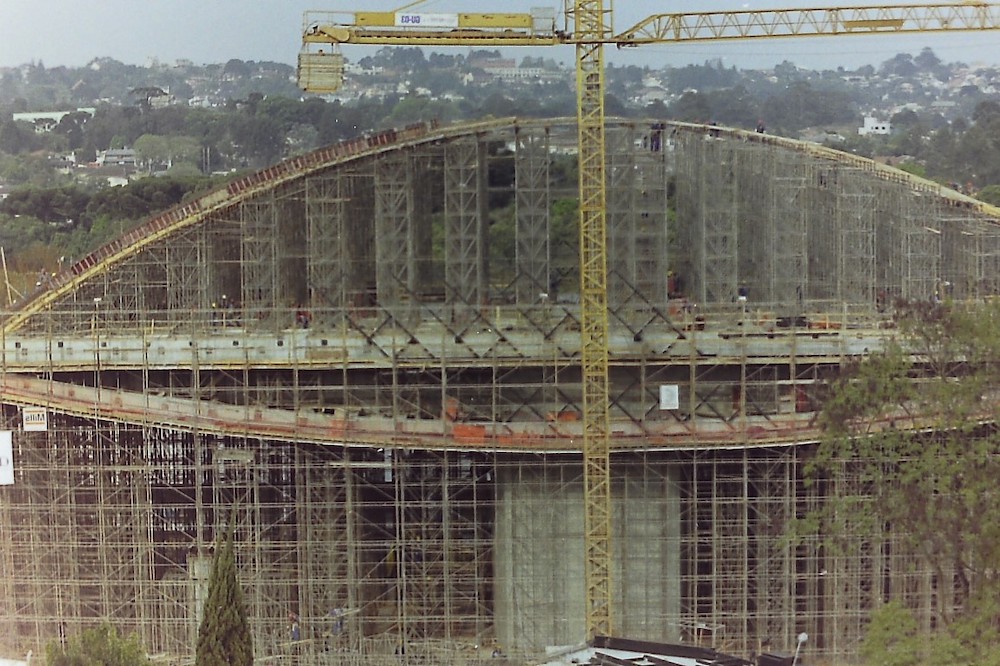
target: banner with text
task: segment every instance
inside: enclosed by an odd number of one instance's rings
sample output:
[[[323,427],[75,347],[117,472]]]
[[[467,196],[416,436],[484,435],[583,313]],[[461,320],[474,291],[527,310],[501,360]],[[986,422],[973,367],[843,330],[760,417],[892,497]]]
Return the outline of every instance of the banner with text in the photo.
[[[447,28],[455,29],[459,27],[459,19],[458,14],[444,13],[404,13],[400,12],[395,14],[395,27]]]
[[[22,425],[24,431],[47,431],[47,411],[45,408],[31,407],[22,407]]]

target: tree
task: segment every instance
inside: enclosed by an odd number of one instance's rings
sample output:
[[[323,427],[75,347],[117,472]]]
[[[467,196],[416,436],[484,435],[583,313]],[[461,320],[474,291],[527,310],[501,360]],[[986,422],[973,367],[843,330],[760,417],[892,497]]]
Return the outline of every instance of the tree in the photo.
[[[980,200],[995,206],[1000,206],[1000,185],[993,184],[982,188],[977,192],[976,197]]]
[[[816,89],[807,81],[793,81],[782,91],[766,99],[762,106],[761,117],[765,119],[769,127],[779,128],[785,131],[797,130],[806,127],[819,127],[850,122],[856,118],[855,106],[847,93],[835,90]]]
[[[708,122],[711,118],[711,109],[707,99],[703,94],[694,91],[684,92],[684,94],[670,106],[670,113],[679,120],[693,122]]]
[[[914,63],[913,58],[910,54],[900,53],[885,62],[880,66],[880,73],[884,76],[912,77],[918,73],[918,66]]]
[[[235,519],[217,546],[210,577],[208,595],[203,612],[203,617],[199,630],[196,653],[196,666],[253,666],[253,645],[241,588],[238,581],[235,554],[233,546],[233,534]]]
[[[753,127],[761,117],[758,108],[758,103],[744,86],[739,85],[731,89],[710,92],[706,94],[712,111],[712,118],[722,124],[749,127]]]
[[[149,134],[144,134],[135,140],[133,147],[141,161],[146,165],[152,167],[158,164],[174,164],[178,162],[185,162],[194,166],[198,163],[201,153],[201,147],[195,138],[184,136],[165,136]]]
[[[518,115],[522,107],[513,99],[501,93],[493,92],[480,102],[479,111],[484,116],[497,118]]]
[[[916,65],[925,71],[933,71],[943,64],[930,47],[924,47],[918,55],[913,60]]]
[[[80,188],[75,186],[43,188],[22,188],[11,193],[0,207],[3,211],[13,215],[27,215],[49,223],[63,223],[69,220],[79,220],[90,201],[90,195]]]
[[[97,664],[104,666],[146,666],[150,663],[137,636],[133,634],[127,637],[121,637],[115,629],[108,624],[100,627],[84,630],[80,635],[70,638],[65,649],[55,643],[49,643],[46,652],[46,666],[91,666]]]
[[[230,59],[223,68],[223,77],[242,78],[247,78],[251,76],[251,71],[249,65],[238,59]]]
[[[238,137],[239,145],[238,152],[247,164],[253,166],[263,166],[271,164],[281,158],[284,148],[285,134],[278,122],[270,118],[255,116],[241,116],[235,120],[232,130],[234,136]]]
[[[891,116],[890,121],[893,128],[909,128],[917,126],[920,124],[920,118],[917,113],[910,109],[904,109]]]
[[[630,110],[624,102],[617,96],[609,94],[605,96],[605,111],[610,116],[626,117],[631,115]]]
[[[82,146],[84,134],[84,127],[90,116],[84,112],[67,113],[61,120],[53,132],[63,135],[67,138],[67,147],[72,150],[76,150]]]
[[[911,174],[921,178],[926,178],[927,174],[926,167],[920,163],[911,161],[907,161],[897,166],[900,170]]]
[[[9,120],[0,125],[0,151],[13,155],[18,154],[30,149],[32,144],[32,137],[28,130],[23,129],[18,123],[12,120]]]
[[[428,118],[436,118],[446,122],[452,120],[456,115],[453,104],[440,100],[433,100],[423,96],[415,95],[408,95],[397,103],[390,114],[385,119],[385,124],[391,126],[401,126]]]
[[[138,158],[144,163],[148,164],[154,161],[161,161],[165,162],[169,160],[170,152],[167,139],[161,136],[149,134],[144,134],[135,140],[133,147]]]
[[[416,47],[397,47],[389,50],[389,66],[404,72],[420,71],[426,69],[427,65],[423,49]]]
[[[868,64],[861,67],[856,70],[857,75],[866,78],[872,78],[875,74],[875,69],[873,65]]]
[[[811,516],[812,526],[827,536],[830,549],[857,548],[860,542],[873,549],[892,541],[893,558],[910,557],[932,572],[940,590],[933,603],[934,629],[914,632],[911,624],[898,616],[918,610],[906,607],[905,593],[895,597],[887,590],[887,605],[874,615],[869,649],[892,644],[900,648],[892,654],[870,659],[867,663],[892,664],[949,663],[996,664],[1000,638],[1000,507],[996,500],[996,480],[1000,475],[1000,431],[997,426],[997,409],[989,395],[998,378],[1000,304],[960,305],[949,302],[946,284],[938,290],[945,302],[897,303],[900,337],[849,370],[835,382],[821,417],[825,435],[809,475],[812,481],[840,489],[828,506]],[[884,636],[895,631],[893,641]]]

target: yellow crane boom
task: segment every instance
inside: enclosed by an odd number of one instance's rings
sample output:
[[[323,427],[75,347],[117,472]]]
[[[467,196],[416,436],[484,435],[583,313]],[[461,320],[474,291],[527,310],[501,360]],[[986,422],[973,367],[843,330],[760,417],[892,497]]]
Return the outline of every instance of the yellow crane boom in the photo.
[[[357,12],[340,21],[332,14],[307,12],[299,63],[299,81],[304,90],[321,93],[337,91],[344,73],[340,44],[455,46],[546,46],[571,43],[576,49],[576,69],[579,155],[581,320],[581,356],[583,387],[583,453],[585,496],[585,605],[587,637],[613,634],[610,462],[610,425],[608,379],[608,336],[604,106],[604,44],[622,47],[678,42],[739,39],[1000,30],[1000,5],[979,2],[679,13],[651,15],[621,33],[613,32],[611,14],[602,0],[566,0],[566,30],[557,30],[555,12],[534,9],[529,13],[422,13],[411,10],[419,1],[394,12]]]
[[[650,16],[615,36],[613,41],[620,46],[689,41],[765,38],[807,37],[853,34],[857,35],[996,30],[1000,27],[1000,6],[976,2],[916,5],[857,6],[805,9],[787,9],[660,14]]]

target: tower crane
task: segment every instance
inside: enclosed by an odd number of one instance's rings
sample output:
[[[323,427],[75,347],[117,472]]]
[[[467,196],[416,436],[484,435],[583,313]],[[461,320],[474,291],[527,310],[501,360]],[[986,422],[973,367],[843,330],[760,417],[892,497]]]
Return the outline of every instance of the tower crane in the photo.
[[[342,82],[344,61],[340,45],[471,46],[493,47],[574,45],[575,49],[578,129],[581,332],[581,356],[583,387],[583,446],[585,526],[585,608],[587,637],[613,634],[610,456],[610,425],[608,375],[608,312],[607,293],[604,68],[604,45],[622,48],[651,44],[762,38],[983,31],[1000,29],[1000,5],[973,0],[955,3],[727,11],[653,14],[621,32],[614,32],[609,0],[565,0],[560,29],[555,10],[533,9],[527,13],[425,13],[413,10],[422,0],[393,11],[364,11],[340,15],[330,12],[306,12],[298,70],[300,87],[312,93],[336,92]]]

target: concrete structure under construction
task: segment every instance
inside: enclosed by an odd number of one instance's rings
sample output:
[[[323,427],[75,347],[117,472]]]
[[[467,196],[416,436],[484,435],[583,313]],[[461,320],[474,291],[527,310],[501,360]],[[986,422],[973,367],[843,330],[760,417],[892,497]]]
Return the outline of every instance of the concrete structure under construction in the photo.
[[[527,662],[551,646],[580,643],[583,637],[583,500],[573,120],[501,121],[442,128],[425,124],[362,138],[283,162],[155,217],[55,276],[3,319],[0,457],[11,442],[10,485],[0,485],[0,650],[14,657],[103,621],[137,635],[167,663],[190,663],[216,538],[233,517],[239,566],[259,658],[308,664],[466,663],[495,650]],[[607,167],[615,622],[620,635],[643,640],[699,642],[735,654],[753,654],[765,638],[778,650],[808,632],[807,655],[837,659],[854,656],[870,610],[889,597],[904,598],[930,623],[938,580],[910,563],[889,534],[847,556],[783,538],[791,521],[857,481],[847,471],[824,484],[803,484],[803,466],[818,436],[815,423],[826,381],[844,362],[881,346],[893,299],[982,298],[1000,293],[1000,234],[995,209],[900,172],[820,147],[754,133],[658,121],[608,123]]]

